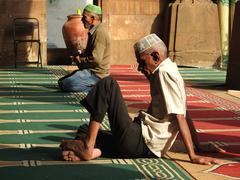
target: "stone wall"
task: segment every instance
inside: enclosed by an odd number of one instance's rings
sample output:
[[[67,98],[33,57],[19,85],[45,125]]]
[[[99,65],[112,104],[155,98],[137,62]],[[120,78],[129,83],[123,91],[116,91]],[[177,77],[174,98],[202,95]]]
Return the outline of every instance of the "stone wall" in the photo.
[[[113,0],[100,0],[99,3],[102,7],[103,11],[103,22],[108,30],[111,38],[112,48],[112,64],[135,64],[136,62],[134,55],[133,44],[140,38],[150,33],[155,33],[163,38],[164,26],[165,25],[164,20],[165,13],[164,12],[167,6],[167,0]]]
[[[209,0],[190,0],[183,0],[181,1],[177,1],[169,5],[169,39],[168,43],[169,51],[170,56],[180,65],[193,66],[218,67],[221,55],[220,38],[219,24],[218,11],[218,5]]]
[[[46,64],[46,11],[45,0],[0,0],[0,55],[0,64],[1,66],[5,65],[12,66],[14,63],[14,51],[13,47],[12,28],[12,22],[14,18],[19,17],[35,17],[39,19],[40,23],[40,28],[42,47],[42,51],[43,63]],[[37,58],[32,56],[35,53],[31,53],[31,58]],[[26,53],[27,52],[22,52],[22,54]]]
[[[103,16],[103,22],[108,30],[111,37],[113,50],[113,63],[118,64],[130,64],[135,63],[135,59],[132,46],[138,39],[147,34],[152,33],[159,35],[167,45],[169,49],[169,55],[180,65],[214,67],[218,67],[221,55],[218,9],[217,4],[210,0],[178,0],[174,1],[154,0],[99,0],[99,5],[101,5],[104,13]]]
[[[112,64],[136,64],[133,49],[133,44],[141,37],[150,33],[155,33],[160,36],[168,46],[170,55],[180,65],[203,66],[211,67],[216,65],[221,54],[220,49],[219,22],[217,5],[210,0],[180,0],[176,1],[158,0],[93,0],[93,2],[100,5],[103,10],[103,22],[106,28],[109,32],[112,44],[112,49],[113,59]],[[0,0],[0,23],[1,27],[0,36],[0,65],[12,65],[14,60],[12,36],[12,20],[16,17],[37,17],[40,21],[41,28],[42,54],[44,64],[47,64],[46,59],[46,0]],[[66,52],[62,54],[66,57]],[[48,59],[56,59],[54,57],[50,58]]]

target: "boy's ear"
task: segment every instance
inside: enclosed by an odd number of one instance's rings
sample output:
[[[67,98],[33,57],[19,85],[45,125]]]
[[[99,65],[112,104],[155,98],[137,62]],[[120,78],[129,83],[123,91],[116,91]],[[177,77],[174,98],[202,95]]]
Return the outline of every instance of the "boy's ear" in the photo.
[[[160,58],[159,53],[155,51],[156,52],[152,52],[151,55],[154,61],[156,61],[160,60]]]

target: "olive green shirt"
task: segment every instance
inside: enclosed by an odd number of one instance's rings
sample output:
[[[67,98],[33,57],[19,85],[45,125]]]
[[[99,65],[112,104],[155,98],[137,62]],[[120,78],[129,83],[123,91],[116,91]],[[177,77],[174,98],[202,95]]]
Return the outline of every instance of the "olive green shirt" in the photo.
[[[104,28],[102,24],[103,23],[101,23],[96,26],[95,26],[89,31],[87,48],[81,57],[81,61],[78,65],[79,69],[88,69],[94,73],[100,78],[103,78],[109,75],[109,71],[111,58],[111,53],[110,40],[109,36],[107,32]]]

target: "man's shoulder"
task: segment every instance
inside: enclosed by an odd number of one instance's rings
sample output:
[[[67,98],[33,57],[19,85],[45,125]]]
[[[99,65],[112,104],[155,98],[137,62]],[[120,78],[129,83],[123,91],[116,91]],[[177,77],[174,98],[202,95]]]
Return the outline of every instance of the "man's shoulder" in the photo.
[[[110,38],[109,35],[105,28],[103,24],[102,23],[98,25],[94,33],[93,32],[93,36],[97,37],[99,39],[107,39],[109,42]]]
[[[95,31],[96,33],[99,32],[107,32],[103,24],[101,23],[98,25],[97,26]]]
[[[159,68],[159,72],[162,73],[174,73],[178,72],[178,68],[175,62],[174,62],[169,58],[167,58],[164,62],[164,64],[163,62]]]
[[[166,66],[161,67],[161,69],[159,71],[159,76],[165,79],[168,78],[166,79],[171,79],[177,81],[181,79],[182,79],[182,77],[180,73],[176,64],[177,63],[171,62],[168,63],[164,65]]]

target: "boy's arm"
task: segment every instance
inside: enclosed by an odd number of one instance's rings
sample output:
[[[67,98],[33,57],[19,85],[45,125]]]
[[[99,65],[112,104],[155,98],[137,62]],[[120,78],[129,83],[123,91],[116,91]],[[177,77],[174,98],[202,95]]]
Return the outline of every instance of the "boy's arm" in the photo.
[[[175,115],[178,123],[180,133],[181,133],[182,138],[187,150],[189,157],[191,161],[191,162],[199,164],[204,164],[206,165],[220,163],[217,159],[209,157],[200,156],[195,153],[193,145],[193,142],[190,131],[186,118],[182,115]]]

